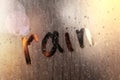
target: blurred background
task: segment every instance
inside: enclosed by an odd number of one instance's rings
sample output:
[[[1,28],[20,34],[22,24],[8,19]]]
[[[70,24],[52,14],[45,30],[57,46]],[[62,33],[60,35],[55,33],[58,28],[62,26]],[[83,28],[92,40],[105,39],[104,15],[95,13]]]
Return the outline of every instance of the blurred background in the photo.
[[[120,49],[119,51],[120,45],[120,8],[120,0],[0,0],[0,80],[120,80]],[[43,55],[41,49],[41,43],[43,39],[47,32],[52,32],[56,29],[59,33],[59,42],[61,46],[65,52],[61,54],[58,50],[53,56],[48,58]],[[29,47],[30,54],[31,60],[31,65],[27,65],[25,59],[21,39],[23,36],[30,37],[28,36],[33,33],[38,34],[39,38],[39,42],[37,43],[33,42]],[[90,31],[94,41],[95,45],[90,47],[88,42],[85,36],[84,40],[85,44],[85,48],[80,48],[76,33],[76,30],[80,30],[82,28],[88,28]],[[70,34],[70,38],[74,51],[72,52],[68,51],[65,40],[65,32],[67,32]],[[47,45],[48,50],[50,50],[52,46],[51,40],[50,39]]]

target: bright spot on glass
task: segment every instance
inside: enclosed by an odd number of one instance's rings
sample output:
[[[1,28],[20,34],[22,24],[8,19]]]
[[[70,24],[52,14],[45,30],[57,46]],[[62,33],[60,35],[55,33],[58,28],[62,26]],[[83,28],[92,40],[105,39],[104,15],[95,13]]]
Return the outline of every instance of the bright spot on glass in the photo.
[[[8,33],[18,36],[24,36],[28,34],[29,32],[29,20],[25,12],[25,10],[23,6],[19,3],[18,3],[17,7],[14,6],[11,12],[12,13],[9,13],[6,19],[6,24],[5,22]]]

